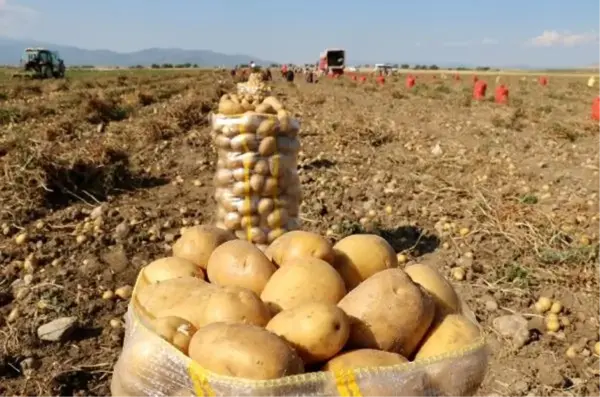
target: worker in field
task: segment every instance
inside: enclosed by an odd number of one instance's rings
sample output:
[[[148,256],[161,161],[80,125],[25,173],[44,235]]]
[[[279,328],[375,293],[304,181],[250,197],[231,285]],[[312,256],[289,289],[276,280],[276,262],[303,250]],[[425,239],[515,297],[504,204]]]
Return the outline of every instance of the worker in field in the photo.
[[[294,80],[294,71],[292,70],[287,70],[285,78],[287,82],[293,82]]]
[[[287,78],[286,77],[288,71],[288,67],[287,64],[283,64],[281,68],[281,74],[283,78]]]
[[[314,71],[309,69],[305,71],[305,78],[307,83],[315,83],[316,77],[316,75]]]

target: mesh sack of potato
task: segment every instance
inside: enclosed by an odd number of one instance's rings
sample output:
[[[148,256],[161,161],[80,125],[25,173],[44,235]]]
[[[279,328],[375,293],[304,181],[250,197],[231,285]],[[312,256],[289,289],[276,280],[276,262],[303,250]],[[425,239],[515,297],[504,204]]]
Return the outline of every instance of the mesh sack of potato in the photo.
[[[237,93],[240,95],[252,95],[265,96],[269,94],[272,88],[267,84],[266,84],[264,76],[262,72],[254,72],[249,75],[247,83],[237,83]]]
[[[111,386],[112,396],[214,396],[229,395],[252,396],[430,396],[473,395],[483,380],[487,367],[487,352],[481,331],[473,315],[460,299],[449,282],[434,269],[424,265],[415,265],[400,269],[385,244],[375,238],[353,238],[331,248],[323,238],[302,231],[286,232],[284,242],[271,247],[270,253],[284,263],[276,271],[259,249],[247,241],[234,239],[213,228],[197,228],[186,240],[210,234],[212,238],[198,252],[211,253],[206,268],[210,283],[204,281],[200,257],[191,262],[178,257],[161,259],[143,269],[138,277],[126,317],[126,333],[122,352],[115,366]],[[360,270],[360,282],[352,287],[348,273],[336,273],[338,255],[344,255],[344,266]],[[254,274],[272,274],[247,289],[239,287],[240,276],[248,281],[248,272],[235,271],[254,267]],[[357,247],[362,246],[371,254],[367,257]],[[219,274],[211,274],[215,264]],[[278,306],[276,314],[269,305]],[[178,254],[192,252],[178,249]]]
[[[214,179],[217,208],[217,226],[233,232],[239,238],[258,244],[267,244],[287,231],[297,229],[299,225],[298,215],[301,198],[300,183],[297,171],[297,157],[300,146],[298,138],[299,124],[275,97],[268,97],[261,101],[254,96],[232,95],[224,95],[219,104],[218,113],[212,115],[212,137],[218,155],[217,168]]]

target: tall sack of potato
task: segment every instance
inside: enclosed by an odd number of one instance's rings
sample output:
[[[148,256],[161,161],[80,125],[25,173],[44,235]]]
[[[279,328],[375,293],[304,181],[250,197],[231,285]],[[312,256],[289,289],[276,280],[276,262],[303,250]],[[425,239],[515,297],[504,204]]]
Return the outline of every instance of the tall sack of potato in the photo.
[[[263,73],[259,72],[254,72],[250,74],[247,82],[237,84],[237,95],[252,95],[258,97],[259,100],[261,100],[270,93],[271,87],[266,84]]]
[[[262,96],[230,94],[222,97],[219,104],[218,113],[212,115],[212,131],[213,141],[218,155],[217,168],[214,180],[217,205],[217,226],[232,232],[239,238],[261,245],[268,244],[287,231],[297,229],[299,225],[298,215],[301,198],[300,183],[297,171],[297,157],[300,146],[298,138],[299,124],[275,97],[260,98]]]

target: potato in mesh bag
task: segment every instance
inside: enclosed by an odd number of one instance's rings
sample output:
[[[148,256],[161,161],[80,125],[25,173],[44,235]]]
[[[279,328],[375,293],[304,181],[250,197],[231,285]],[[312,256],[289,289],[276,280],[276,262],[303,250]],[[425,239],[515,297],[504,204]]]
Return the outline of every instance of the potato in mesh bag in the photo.
[[[300,146],[298,139],[299,124],[297,120],[293,119],[276,98],[270,96],[258,101],[256,96],[229,94],[222,97],[219,104],[219,113],[212,115],[213,141],[218,154],[217,169],[214,177],[215,197],[217,204],[217,226],[230,231],[238,238],[247,240],[257,244],[268,244],[286,231],[293,230],[299,227],[298,217],[301,195],[300,183],[297,173],[297,156]]]

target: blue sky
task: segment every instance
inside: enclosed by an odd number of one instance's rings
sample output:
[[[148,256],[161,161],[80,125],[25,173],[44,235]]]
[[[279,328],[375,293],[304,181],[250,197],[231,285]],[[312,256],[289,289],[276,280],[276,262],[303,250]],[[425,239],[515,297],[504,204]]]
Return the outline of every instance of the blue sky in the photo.
[[[321,51],[329,46],[346,48],[348,59],[375,62],[463,63],[473,65],[588,66],[599,62],[598,27],[600,13],[598,0],[506,0],[502,1],[476,0],[445,1],[365,0],[313,0],[276,1],[271,0],[0,0],[0,36],[31,39],[92,49],[109,49],[119,51],[129,51],[152,47],[175,47],[191,49],[208,49],[225,53],[244,53],[263,59],[285,62],[313,62]]]

